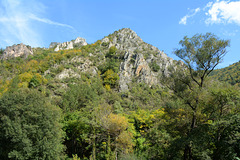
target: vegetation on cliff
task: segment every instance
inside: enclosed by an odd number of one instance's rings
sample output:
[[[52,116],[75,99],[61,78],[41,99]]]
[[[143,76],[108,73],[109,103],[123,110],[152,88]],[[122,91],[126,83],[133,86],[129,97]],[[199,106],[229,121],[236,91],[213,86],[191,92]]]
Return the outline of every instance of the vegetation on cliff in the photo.
[[[54,48],[47,49],[37,48],[32,49],[34,53],[26,58],[20,57],[1,61],[0,66],[0,159],[90,159],[94,160],[131,159],[183,159],[187,160],[198,159],[217,159],[222,160],[240,158],[239,136],[240,132],[240,120],[239,111],[240,93],[237,85],[232,85],[224,81],[218,81],[215,77],[219,74],[213,70],[222,60],[229,42],[221,39],[212,34],[196,35],[190,38],[186,37],[180,42],[181,48],[174,51],[185,63],[174,61],[156,48],[144,42],[132,31],[128,29],[122,29],[92,44],[65,50],[54,51]]]

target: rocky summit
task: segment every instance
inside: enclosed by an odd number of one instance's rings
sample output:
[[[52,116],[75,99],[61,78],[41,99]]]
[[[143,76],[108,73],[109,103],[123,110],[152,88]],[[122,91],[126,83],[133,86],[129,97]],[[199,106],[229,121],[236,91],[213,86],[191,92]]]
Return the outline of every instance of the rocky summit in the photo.
[[[1,59],[8,59],[17,57],[21,57],[20,56],[25,58],[29,55],[32,55],[33,53],[33,51],[31,47],[27,45],[25,45],[22,43],[20,44],[19,44],[11,46],[6,47],[6,48],[1,57]]]
[[[119,82],[120,91],[124,91],[128,90],[129,86],[133,79],[135,79],[139,82],[143,82],[151,85],[159,83],[159,76],[168,76],[169,72],[168,67],[176,64],[173,59],[167,56],[164,52],[153,46],[144,42],[134,31],[128,28],[124,28],[111,34],[108,36],[102,39],[102,44],[110,46],[115,46],[119,50],[125,53],[122,61],[120,65]]]
[[[50,48],[54,48],[54,51],[57,51],[67,49],[73,49],[75,47],[79,47],[87,45],[87,43],[85,39],[80,37],[77,37],[76,39],[69,42],[57,43],[59,42],[52,42],[49,47]]]

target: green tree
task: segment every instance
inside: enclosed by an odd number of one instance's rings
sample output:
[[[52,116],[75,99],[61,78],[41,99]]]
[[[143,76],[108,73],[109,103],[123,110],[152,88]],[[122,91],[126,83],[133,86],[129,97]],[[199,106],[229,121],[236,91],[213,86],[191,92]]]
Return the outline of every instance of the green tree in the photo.
[[[240,156],[239,154],[240,147],[238,144],[240,140],[239,134],[240,134],[239,108],[240,96],[239,88],[232,86],[227,83],[222,83],[216,82],[211,85],[209,92],[209,97],[204,105],[208,106],[203,109],[203,114],[207,115],[205,121],[208,120],[209,126],[208,132],[211,138],[214,145],[210,145],[213,149],[212,155],[211,155],[213,159],[217,159],[221,160],[228,159],[234,159]]]
[[[50,104],[48,99],[43,95],[35,90],[25,89],[21,89],[14,92],[5,93],[1,98],[0,103],[0,159],[4,160],[7,159],[19,159],[23,160],[28,159],[40,159],[44,160],[57,159],[61,159],[62,155],[63,147],[62,143],[63,133],[60,123],[60,112],[58,108]]]
[[[64,143],[66,147],[66,153],[69,157],[73,157],[71,156],[76,155],[81,158],[85,157],[89,157],[91,154],[91,136],[92,132],[91,121],[89,117],[92,116],[90,111],[76,111],[74,112],[70,112],[65,114],[64,121],[64,130],[66,133],[66,137],[64,141]]]
[[[114,72],[114,71],[110,69],[111,70],[107,70],[103,75],[103,81],[105,85],[110,85],[112,87],[116,87],[117,85],[117,81],[118,83],[119,78],[118,74]]]
[[[160,70],[160,66],[155,62],[157,61],[152,61],[154,62],[150,63],[150,67],[154,72],[158,72]]]
[[[4,51],[5,50],[1,48],[0,51],[0,56],[2,56],[2,55]]]
[[[189,125],[189,129],[187,131],[187,136],[185,142],[182,144],[185,144],[184,155],[184,160],[189,160],[194,159],[193,150],[194,146],[193,145],[190,137],[192,137],[193,131],[201,122],[197,120],[198,114],[201,118],[201,111],[204,107],[203,103],[205,102],[204,95],[206,94],[208,85],[206,82],[208,76],[214,69],[222,60],[225,54],[227,53],[226,48],[229,44],[229,40],[221,40],[216,36],[210,33],[204,34],[197,34],[190,38],[186,36],[179,43],[182,48],[176,49],[174,53],[186,63],[186,69],[173,69],[174,73],[168,79],[169,88],[174,91],[174,95],[180,98],[186,106],[191,116],[191,121]]]
[[[62,107],[64,111],[73,111],[78,110],[82,108],[88,106],[86,105],[95,99],[99,98],[98,97],[97,91],[92,87],[94,86],[87,83],[81,82],[80,84],[76,84],[70,85],[69,90],[63,96],[63,98]]]
[[[109,48],[109,50],[106,55],[107,58],[116,58],[116,56],[117,48],[114,46],[113,46]]]

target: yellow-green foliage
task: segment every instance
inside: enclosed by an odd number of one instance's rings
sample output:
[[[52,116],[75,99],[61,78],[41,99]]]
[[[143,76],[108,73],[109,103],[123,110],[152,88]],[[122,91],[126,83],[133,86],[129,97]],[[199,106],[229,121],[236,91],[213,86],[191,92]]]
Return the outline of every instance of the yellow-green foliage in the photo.
[[[130,115],[130,122],[132,123],[136,123],[136,125],[134,125],[138,128],[136,128],[141,134],[145,134],[145,133],[148,129],[152,127],[155,122],[156,121],[164,123],[166,122],[166,117],[168,120],[166,113],[165,113],[163,108],[151,111],[140,109],[136,111],[132,111]],[[165,117],[164,119],[162,118]]]
[[[214,70],[212,74],[211,75],[212,77],[224,82],[227,82],[233,85],[240,86],[240,61],[238,62],[233,64],[227,67],[220,69]]]
[[[24,66],[24,70],[27,72],[29,71],[36,72],[37,72],[39,68],[39,62],[35,60],[31,60]]]
[[[9,89],[10,81],[9,80],[3,81],[4,80],[0,80],[0,98],[6,91],[7,93],[8,87]]]
[[[18,76],[20,83],[19,81],[18,87],[22,88],[26,88],[30,86],[29,85],[31,81],[32,79],[33,81],[33,77],[39,84],[45,84],[47,83],[47,79],[46,79],[39,74],[39,73],[26,72],[21,74],[20,73],[19,78]]]
[[[127,126],[128,126],[128,122],[126,118],[126,117],[119,115],[111,113],[110,114],[107,118],[109,123],[109,127],[108,129],[110,133],[112,133],[116,134],[125,130],[126,130]]]
[[[115,142],[118,147],[123,153],[127,153],[132,151],[133,144],[132,139],[133,139],[133,135],[132,133],[128,131],[129,123],[128,124],[128,119],[124,116],[117,114],[110,113],[109,115],[105,115],[104,118],[103,116],[105,124],[104,125],[108,133],[114,137],[115,137],[116,141],[117,142]]]
[[[109,85],[113,87],[118,83],[116,82],[120,79],[119,78],[118,74],[114,72],[114,71],[110,69],[111,70],[107,70],[103,75],[103,78],[104,84]]]
[[[80,160],[80,157],[76,156],[78,155],[76,154],[74,155],[73,156],[73,160]]]

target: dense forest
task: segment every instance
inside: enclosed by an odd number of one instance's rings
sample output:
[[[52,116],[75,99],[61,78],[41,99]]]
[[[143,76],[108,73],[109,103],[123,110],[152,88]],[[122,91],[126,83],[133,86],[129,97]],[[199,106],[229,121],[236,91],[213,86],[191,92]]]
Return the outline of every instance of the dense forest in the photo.
[[[217,69],[212,72],[211,77],[212,75],[214,79],[218,79],[220,81],[227,82],[233,85],[235,85],[239,87],[240,85],[240,61],[238,62],[233,64],[227,67],[221,69]]]
[[[109,43],[102,40],[83,46],[74,46],[74,49],[54,51],[54,48],[33,48],[34,54],[27,57],[18,57],[0,61],[0,160],[17,159],[21,160],[30,159],[44,159],[52,160],[56,159],[91,160],[111,160],[115,159],[124,160],[176,160],[180,159],[189,160],[235,160],[240,159],[240,99],[239,80],[235,74],[239,74],[239,70],[233,70],[238,63],[232,65],[231,69],[214,70],[224,57],[229,41],[220,39],[212,34],[197,34],[191,38],[185,37],[179,43],[181,47],[173,52],[183,61],[174,61],[169,65],[161,66],[157,59],[148,63],[152,74],[163,73],[162,67],[168,67],[167,74],[158,74],[158,81],[150,85],[139,78],[143,71],[138,71],[128,84],[128,90],[120,90],[120,73],[121,65],[126,57],[125,48],[118,45],[110,45],[116,35],[118,40],[121,30],[107,36]],[[144,58],[151,56],[157,57],[154,49],[150,50],[148,44],[142,43],[133,46],[145,45],[144,49],[137,49],[132,51],[136,56],[129,59],[129,64],[136,64],[137,54],[141,52]],[[231,77],[230,81],[222,75]]]

